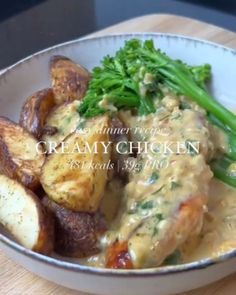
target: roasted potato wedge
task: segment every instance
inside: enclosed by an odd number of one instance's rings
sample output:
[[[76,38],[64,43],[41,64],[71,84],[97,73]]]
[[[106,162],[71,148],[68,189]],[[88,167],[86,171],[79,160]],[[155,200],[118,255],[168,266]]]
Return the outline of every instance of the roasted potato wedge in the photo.
[[[56,107],[51,111],[46,120],[45,126],[43,132],[42,139],[46,144],[47,148],[48,147],[50,142],[52,142],[56,143],[56,146],[60,144],[67,136],[76,130],[79,125],[80,120],[80,116],[78,112],[79,101],[74,101],[69,103],[65,103],[61,105]]]
[[[55,251],[60,254],[64,256],[75,257],[83,257],[97,253],[99,250],[97,243],[99,235],[100,235],[107,229],[105,221],[103,215],[99,213],[91,214],[79,212],[74,212],[63,207],[57,204],[51,200],[47,197],[44,197],[42,201],[43,205],[55,216]]]
[[[65,207],[74,211],[93,212],[97,211],[101,199],[103,195],[107,179],[107,174],[110,157],[110,147],[106,153],[101,143],[109,144],[109,135],[104,132],[97,132],[103,128],[108,128],[110,122],[108,116],[102,116],[89,120],[86,126],[87,132],[81,133],[75,132],[68,136],[63,143],[56,150],[56,152],[48,156],[42,168],[41,183],[45,191],[51,199]],[[93,148],[93,144],[97,147],[97,151]],[[91,152],[89,152],[87,147],[91,147]]]
[[[11,179],[0,173],[0,222],[17,241],[25,247],[38,252],[49,254],[53,249],[53,244],[54,238],[53,234],[54,230],[53,218],[47,212],[41,204],[37,197],[34,193],[27,189],[21,184],[15,180]]]
[[[43,151],[41,146],[38,146],[38,153],[36,149],[37,145],[37,140],[29,133],[17,124],[4,117],[0,117],[0,172],[8,176],[17,180],[27,187],[33,190],[37,188],[40,183],[39,180],[41,169],[45,159],[45,155],[43,155]]]
[[[55,99],[57,104],[61,104],[65,102],[76,100],[80,100],[84,96],[87,89],[90,78],[89,72],[84,68],[78,64],[74,63],[73,61],[66,57],[62,56],[54,56],[51,58],[50,67],[51,75],[53,91],[54,91]]]
[[[45,122],[47,116],[49,112],[53,107],[55,104],[54,97],[52,89],[48,88],[43,90],[42,90],[35,93],[27,99],[21,110],[20,119],[19,124],[38,139],[41,137],[42,132]]]

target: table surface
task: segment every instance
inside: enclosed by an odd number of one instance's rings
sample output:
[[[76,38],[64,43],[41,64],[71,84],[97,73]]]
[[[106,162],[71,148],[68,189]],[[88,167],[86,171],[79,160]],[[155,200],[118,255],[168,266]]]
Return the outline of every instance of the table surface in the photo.
[[[63,0],[11,0],[10,5],[8,0],[1,0],[0,19],[0,70],[33,53],[56,44],[72,40],[123,21],[139,16],[154,13],[167,13],[195,18],[202,21],[206,21],[229,30],[236,31],[236,4],[235,0],[149,0],[80,0],[71,0],[67,1]],[[223,8],[217,10],[219,3],[224,4]],[[222,12],[228,8],[228,13]]]
[[[91,34],[91,36],[95,36],[114,33],[133,32],[164,32],[181,34],[205,39],[219,43],[232,48],[236,48],[236,34],[218,27],[195,20],[177,16],[160,14],[158,15],[150,15],[137,18],[118,24],[101,31]],[[0,294],[5,295],[25,295],[29,294],[44,295],[64,294],[71,295],[75,294],[80,295],[85,295],[84,293],[73,291],[42,279],[31,273],[7,258],[0,249]],[[182,294],[183,295],[236,295],[236,274],[231,276],[208,286]]]

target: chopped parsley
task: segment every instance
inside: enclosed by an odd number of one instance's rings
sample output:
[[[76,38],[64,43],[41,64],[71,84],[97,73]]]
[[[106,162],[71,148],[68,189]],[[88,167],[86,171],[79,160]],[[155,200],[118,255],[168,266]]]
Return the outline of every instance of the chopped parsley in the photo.
[[[154,201],[149,200],[151,201],[147,201],[145,202],[140,205],[140,208],[145,210],[150,209],[152,209],[154,205],[153,202]]]
[[[179,250],[176,250],[176,251],[165,259],[164,264],[167,265],[176,265],[181,263],[181,254]]]
[[[159,189],[152,193],[152,195],[154,195],[161,191],[164,187],[164,185],[162,185]]]
[[[78,126],[77,127],[78,130],[81,130],[85,128],[86,122],[84,119],[83,121],[79,122]]]
[[[153,236],[157,235],[159,231],[157,227],[154,227],[152,235]]]
[[[170,186],[171,190],[173,190],[177,188],[181,187],[181,186],[180,182],[172,181],[171,180]]]
[[[159,221],[165,220],[164,219],[163,214],[159,213],[158,212],[155,216],[158,220]]]
[[[192,108],[190,104],[189,103],[185,101],[181,101],[180,104],[179,108],[182,110],[189,109],[191,109]]]
[[[151,176],[148,180],[148,184],[153,184],[158,180],[159,176],[157,172],[153,172]]]
[[[158,213],[155,215],[153,216],[156,217],[158,223],[157,222],[157,224],[153,229],[153,231],[152,236],[153,236],[157,235],[159,231],[158,226],[158,224],[160,221],[164,220],[163,214],[159,213]]]

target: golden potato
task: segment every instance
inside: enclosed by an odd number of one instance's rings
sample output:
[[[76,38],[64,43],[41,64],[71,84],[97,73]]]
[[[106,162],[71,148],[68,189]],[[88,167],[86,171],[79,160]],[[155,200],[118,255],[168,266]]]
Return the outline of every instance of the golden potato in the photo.
[[[45,196],[42,201],[43,205],[54,215],[55,219],[55,252],[56,252],[64,256],[75,257],[82,257],[94,254],[99,252],[98,243],[98,237],[107,229],[106,224],[104,217],[101,213],[97,212],[95,214],[91,214],[82,212],[75,212],[67,209],[57,204]]]
[[[17,180],[27,187],[31,189],[36,189],[40,183],[39,180],[41,169],[45,159],[45,156],[41,153],[43,153],[42,147],[38,145],[38,153],[36,149],[37,145],[37,140],[33,136],[20,126],[6,118],[0,116],[0,172],[8,176]]]
[[[37,92],[30,96],[26,101],[23,106],[21,111],[19,124],[29,132],[39,139],[41,135],[45,122],[47,116],[49,112],[55,104],[54,97],[52,89],[48,88]]]
[[[79,103],[80,102],[75,100],[75,101],[67,103],[65,103],[59,106],[57,106],[51,111],[46,120],[45,125],[42,136],[42,140],[46,142],[48,147],[48,142],[55,142],[57,147],[67,136],[76,130],[79,124],[80,120],[80,116],[77,110],[78,110]]]
[[[82,99],[85,94],[87,90],[89,81],[90,79],[90,75],[88,71],[80,65],[77,64],[68,58],[63,56],[53,56],[51,59],[50,65],[52,84],[56,102],[57,104],[61,104],[65,102]]]
[[[38,252],[49,254],[53,250],[54,234],[54,226],[52,216],[48,214],[34,193],[27,189],[21,184],[15,180],[11,179],[0,173],[0,223],[17,241],[25,247]]]
[[[104,128],[108,128],[109,124],[109,120],[108,116],[101,116],[87,121],[86,126],[87,132],[81,133],[75,132],[68,136],[62,144],[56,148],[56,152],[48,156],[42,168],[41,181],[43,187],[49,197],[57,203],[67,208],[75,211],[92,212],[97,211],[101,199],[103,195],[105,186],[107,181],[107,174],[110,157],[110,147],[109,134],[98,131]],[[108,146],[106,151],[102,143]]]

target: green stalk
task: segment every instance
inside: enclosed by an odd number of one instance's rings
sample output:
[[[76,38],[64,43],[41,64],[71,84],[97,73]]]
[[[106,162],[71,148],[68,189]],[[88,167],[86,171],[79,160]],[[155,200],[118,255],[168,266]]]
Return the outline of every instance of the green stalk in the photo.
[[[235,134],[226,126],[221,123],[221,121],[220,121],[211,114],[208,115],[208,120],[213,124],[219,128],[224,132],[227,139],[228,146],[228,150],[227,157],[228,157],[236,161],[236,134]]]
[[[158,73],[162,76],[164,83],[174,90],[188,97],[197,103],[206,110],[211,113],[223,123],[232,128],[232,130],[236,131],[236,116],[232,112],[227,109],[216,100],[205,90],[199,86],[197,84],[192,77],[188,69],[184,65],[177,62],[171,59],[164,54],[157,50],[151,55],[144,49],[144,54],[146,55],[145,59],[152,59],[153,63],[155,61]]]
[[[99,105],[99,101],[103,99],[104,95],[111,98],[111,102],[119,108],[136,107],[141,115],[146,115],[155,111],[152,99],[148,99],[153,96],[153,93],[158,93],[158,83],[163,83],[173,90],[190,98],[210,113],[214,115],[222,124],[227,126],[236,132],[236,117],[232,112],[228,110],[210,95],[204,87],[204,82],[210,78],[210,66],[206,65],[195,67],[188,66],[182,62],[173,60],[165,54],[155,48],[152,40],[148,40],[143,43],[139,40],[133,39],[126,42],[125,46],[118,51],[114,57],[105,57],[100,68],[93,69],[92,79],[90,83],[88,92],[85,97],[79,109],[80,114],[88,117],[101,112]],[[137,86],[139,82],[144,82],[140,77],[141,72],[148,73],[152,73],[154,82],[157,87],[148,93],[147,98],[142,96]],[[125,92],[132,95],[125,95],[125,99],[121,102],[121,98]],[[136,95],[136,104],[134,107],[133,100]],[[117,95],[108,96],[113,93]]]
[[[231,186],[236,187],[236,173],[234,173],[230,172],[229,168],[232,164],[236,163],[227,157],[223,157],[219,159],[217,159],[212,161],[210,165],[215,177],[227,184]]]

